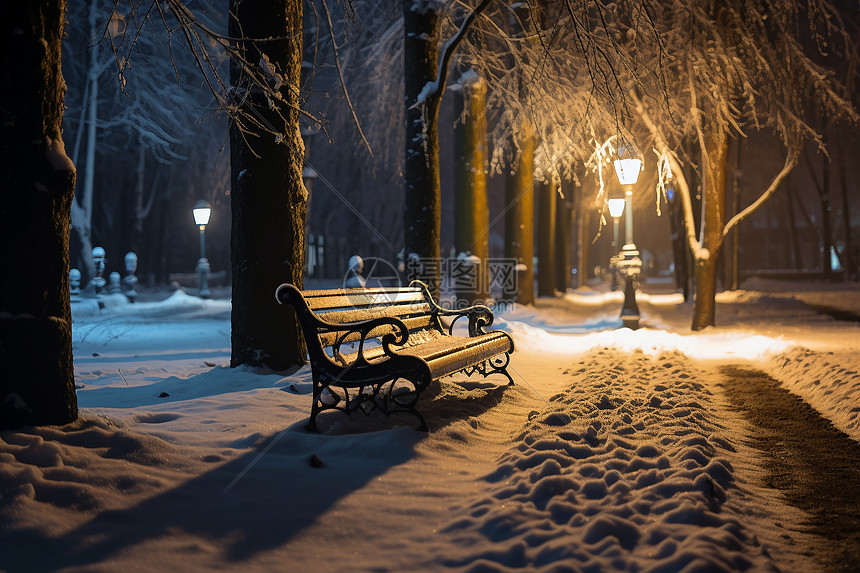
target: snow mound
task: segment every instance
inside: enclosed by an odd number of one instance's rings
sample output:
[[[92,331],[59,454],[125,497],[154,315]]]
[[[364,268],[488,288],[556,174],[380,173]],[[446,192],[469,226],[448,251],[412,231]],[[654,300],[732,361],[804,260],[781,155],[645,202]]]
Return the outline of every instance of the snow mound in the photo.
[[[99,308],[99,300],[86,298],[71,304],[73,320],[78,321],[84,321],[95,318],[102,318],[121,317],[125,320],[142,320],[208,317],[220,315],[228,316],[231,308],[231,301],[204,299],[190,295],[181,290],[177,290],[165,300],[157,302],[145,302],[129,303],[126,297],[121,294],[104,294],[100,299],[104,308]]]
[[[857,401],[857,397],[860,392],[860,363],[856,351],[830,352],[818,352],[801,347],[797,347],[771,357],[765,364],[764,369],[784,387],[795,394],[800,396],[838,428],[855,440],[860,442],[860,405]]]
[[[40,532],[46,535],[60,535],[94,515],[106,510],[119,508],[154,494],[183,475],[188,465],[175,447],[156,437],[128,430],[121,422],[104,417],[86,417],[66,426],[30,428],[0,432],[0,521]],[[26,520],[17,520],[21,516],[27,516]]]

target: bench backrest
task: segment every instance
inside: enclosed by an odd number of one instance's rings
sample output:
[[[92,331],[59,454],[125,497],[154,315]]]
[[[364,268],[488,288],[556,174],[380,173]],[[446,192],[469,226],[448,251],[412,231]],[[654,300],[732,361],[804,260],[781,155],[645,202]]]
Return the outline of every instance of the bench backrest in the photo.
[[[302,293],[309,308],[321,319],[330,323],[339,324],[363,321],[384,317],[397,317],[402,321],[410,332],[410,336],[421,331],[439,331],[440,325],[433,306],[428,301],[423,290],[417,286],[379,289],[345,289],[311,290]],[[360,333],[354,332],[346,335],[342,332],[324,332],[319,334],[321,345],[325,347],[340,343],[353,341],[360,339]],[[394,329],[390,326],[382,326],[370,332],[372,338],[378,338]]]

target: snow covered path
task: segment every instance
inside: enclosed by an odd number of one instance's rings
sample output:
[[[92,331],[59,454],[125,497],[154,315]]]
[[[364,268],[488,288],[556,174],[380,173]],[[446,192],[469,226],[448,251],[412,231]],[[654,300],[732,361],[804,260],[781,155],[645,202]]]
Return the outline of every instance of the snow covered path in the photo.
[[[753,426],[752,431],[747,437],[748,442],[761,453],[760,460],[765,486],[780,490],[790,504],[807,512],[804,529],[812,534],[811,545],[806,549],[822,570],[852,572],[860,561],[860,443],[848,438],[807,404],[780,386],[778,382],[760,370],[727,366],[720,369],[727,379],[722,387],[733,408],[743,413]]]
[[[666,298],[642,302],[649,328],[634,332],[617,329],[617,304],[612,295],[589,299],[587,294],[569,302],[549,301],[505,315],[498,323],[514,332],[519,347],[512,361],[516,386],[506,387],[503,380],[453,377],[420,403],[432,432],[425,434],[377,420],[328,418],[322,435],[304,433],[310,386],[306,369],[290,376],[225,368],[230,335],[224,306],[178,297],[153,307],[137,306],[135,317],[97,316],[77,320],[75,345],[83,420],[68,427],[0,432],[0,571],[224,570],[319,571],[655,571],[822,570],[808,550],[815,541],[805,524],[809,515],[787,503],[784,493],[766,486],[767,462],[747,440],[756,430],[723,394],[723,365],[762,368],[807,399],[857,439],[857,414],[845,405],[856,396],[858,327],[821,319],[795,299],[743,293],[723,302],[718,311],[728,326],[696,335],[683,328],[689,314]]]

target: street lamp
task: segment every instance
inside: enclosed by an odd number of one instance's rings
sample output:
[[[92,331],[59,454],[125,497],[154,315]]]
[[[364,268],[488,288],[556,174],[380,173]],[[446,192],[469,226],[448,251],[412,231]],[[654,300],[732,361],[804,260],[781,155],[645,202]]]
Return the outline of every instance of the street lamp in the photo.
[[[196,204],[193,210],[193,215],[195,223],[199,227],[200,233],[200,257],[197,263],[196,269],[198,273],[199,296],[205,299],[210,297],[210,293],[207,280],[210,266],[205,254],[205,227],[209,221],[211,213],[211,206],[206,200],[200,200]]]
[[[610,214],[613,219],[614,227],[613,254],[610,260],[610,265],[612,269],[612,279],[611,290],[614,291],[618,288],[617,273],[618,263],[621,259],[621,255],[618,251],[619,239],[619,217],[623,214],[625,207],[625,198],[610,198],[607,202]]]
[[[617,158],[613,162],[618,180],[625,189],[625,196],[624,200],[626,213],[625,230],[625,243],[622,249],[617,265],[625,277],[625,286],[624,301],[621,311],[621,318],[625,327],[635,329],[639,327],[640,314],[635,296],[635,282],[641,269],[642,263],[639,257],[639,252],[633,241],[632,196],[632,187],[638,180],[639,174],[643,168],[641,160],[631,146],[622,143],[617,150]]]
[[[625,205],[626,201],[625,198],[610,198],[607,203],[610,214],[614,221],[614,239],[613,244],[617,250],[619,235],[619,219],[625,209]]]

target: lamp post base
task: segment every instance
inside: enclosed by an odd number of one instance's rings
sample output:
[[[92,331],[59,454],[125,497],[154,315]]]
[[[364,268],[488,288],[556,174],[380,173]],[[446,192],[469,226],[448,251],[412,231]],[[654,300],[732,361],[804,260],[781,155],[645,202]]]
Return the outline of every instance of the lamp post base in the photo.
[[[208,299],[212,295],[208,287],[208,275],[210,268],[209,261],[205,258],[199,258],[197,266],[199,290],[199,297],[203,299]]]
[[[635,295],[634,278],[630,273],[625,277],[625,293],[624,300],[620,315],[624,327],[634,330],[639,329],[640,314]]]

